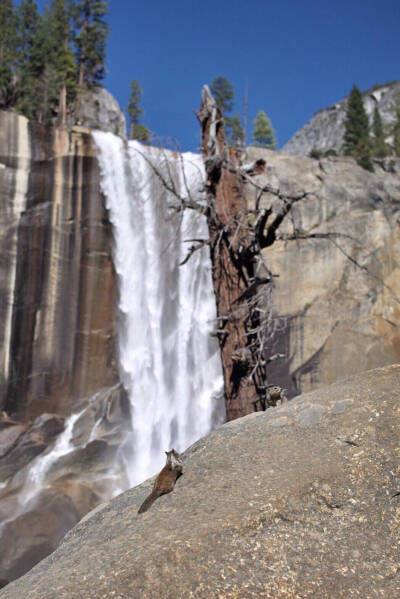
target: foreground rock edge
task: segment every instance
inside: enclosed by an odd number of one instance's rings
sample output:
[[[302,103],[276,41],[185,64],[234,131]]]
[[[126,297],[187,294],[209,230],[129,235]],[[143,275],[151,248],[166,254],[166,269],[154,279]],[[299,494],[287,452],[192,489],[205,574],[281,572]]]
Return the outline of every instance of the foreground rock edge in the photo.
[[[297,398],[288,405],[233,421],[197,442],[184,453],[185,471],[173,493],[159,499],[147,514],[137,516],[137,509],[152,485],[150,480],[89,513],[67,536],[60,547],[25,576],[6,587],[0,594],[1,599],[17,597],[24,593],[33,598],[162,597],[336,597],[361,596],[365,598],[399,596],[400,586],[396,530],[399,506],[395,495],[399,488],[399,399],[400,365],[395,365],[366,372]]]

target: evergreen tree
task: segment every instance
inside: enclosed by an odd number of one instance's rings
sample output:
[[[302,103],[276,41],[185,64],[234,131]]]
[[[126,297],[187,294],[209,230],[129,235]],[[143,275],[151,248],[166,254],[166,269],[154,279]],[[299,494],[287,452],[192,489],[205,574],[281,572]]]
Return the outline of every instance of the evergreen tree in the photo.
[[[276,148],[277,143],[274,130],[270,121],[267,115],[263,110],[259,110],[253,122],[253,132],[252,139],[257,146],[272,149]]]
[[[373,170],[372,164],[370,158],[372,152],[368,118],[364,106],[362,93],[356,85],[353,85],[348,101],[345,123],[345,129],[343,149],[344,154],[350,156],[354,156],[360,165],[369,170]]]
[[[0,3],[0,107],[7,108],[13,104],[14,94],[14,86],[13,77],[16,60],[17,36],[17,19],[12,0],[1,0]]]
[[[138,125],[140,116],[142,115],[144,111],[140,106],[140,104],[142,97],[142,90],[138,81],[135,79],[132,80],[130,85],[131,91],[127,111],[130,118],[130,131],[129,138],[134,140],[134,135],[136,126]]]
[[[210,86],[210,90],[215,100],[218,107],[221,111],[222,115],[225,117],[226,113],[233,111],[234,101],[234,90],[233,86],[227,78],[221,75],[215,78],[212,82]]]
[[[373,119],[373,123],[372,128],[374,136],[373,143],[373,147],[374,155],[378,157],[384,157],[388,155],[388,148],[385,141],[385,136],[382,122],[381,117],[379,111],[377,107],[375,107]]]
[[[32,75],[32,70],[33,50],[37,33],[40,17],[36,3],[32,0],[23,0],[20,5],[17,12],[17,67],[16,71],[17,81],[17,99],[15,107],[17,111],[29,116],[30,108],[33,98],[33,92],[35,85],[35,81]]]
[[[353,85],[348,101],[345,123],[345,129],[343,151],[345,155],[357,155],[359,142],[369,136],[369,127],[368,118],[364,106],[362,93],[356,85]]]
[[[244,131],[240,121],[240,117],[238,113],[233,117],[225,117],[226,131],[227,129],[227,135],[229,138],[229,142],[236,146],[240,146],[244,144]]]
[[[149,143],[150,141],[151,135],[149,129],[144,125],[140,123],[137,123],[134,130],[134,134],[132,138],[130,138],[145,143]]]
[[[81,89],[85,83],[89,88],[101,81],[105,75],[106,40],[109,29],[104,19],[108,11],[107,2],[99,0],[79,0],[73,6],[73,13],[77,34],[74,40],[77,48],[77,61],[79,69],[79,80],[78,84]]]
[[[71,103],[76,93],[76,68],[73,54],[69,41],[71,35],[70,16],[66,0],[53,0],[50,7],[46,7],[43,15],[40,19],[36,35],[33,44],[29,72],[29,80],[33,82],[28,88],[25,94],[25,100],[22,104],[22,110],[28,117],[37,119],[41,122],[45,122],[57,116],[59,121],[65,122],[65,116],[67,103]]]
[[[51,12],[47,6],[39,21],[37,32],[33,44],[29,69],[29,81],[31,85],[24,92],[24,98],[21,104],[21,109],[28,118],[34,118],[42,122],[46,121],[50,116],[51,112],[50,107],[58,104],[59,88],[59,79],[55,64],[54,56],[56,51],[52,34],[53,32],[53,17]]]
[[[59,97],[59,119],[61,123],[65,123],[67,106],[74,100],[77,91],[76,78],[76,69],[74,55],[69,43],[72,36],[71,23],[71,14],[66,0],[52,0],[51,8],[52,16],[51,26],[53,39],[55,44],[53,56],[53,62],[59,77],[57,84]]]
[[[400,157],[400,107],[398,104],[395,108],[396,114],[396,119],[392,129],[393,141],[393,149],[396,155]]]
[[[139,118],[144,114],[144,110],[139,106],[142,98],[142,90],[138,81],[135,79],[132,80],[130,85],[131,91],[129,99],[129,104],[127,110],[130,120],[129,138],[137,140],[146,143],[150,142],[150,132],[145,125],[139,122]]]
[[[220,75],[215,78],[210,85],[210,90],[224,118],[226,137],[229,144],[237,146],[244,142],[244,131],[238,114],[232,117],[227,115],[227,113],[232,112],[234,105],[234,88],[230,81],[224,76]]]

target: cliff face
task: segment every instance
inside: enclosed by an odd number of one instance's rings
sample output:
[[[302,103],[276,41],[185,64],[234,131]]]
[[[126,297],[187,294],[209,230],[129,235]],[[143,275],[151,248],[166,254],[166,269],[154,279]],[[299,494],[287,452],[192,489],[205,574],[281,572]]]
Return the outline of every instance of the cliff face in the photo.
[[[342,146],[345,128],[344,124],[347,107],[347,98],[325,109],[319,111],[283,146],[282,151],[286,153],[307,157],[312,149],[317,149],[324,152],[331,149],[340,154]],[[387,130],[387,140],[390,141],[390,126],[395,122],[395,115],[394,106],[400,104],[400,81],[390,84],[381,86],[373,91],[364,92],[364,105],[369,118],[370,124],[372,124],[374,109],[378,108],[383,122]]]
[[[46,411],[68,414],[76,401],[116,382],[114,313],[115,309],[115,279],[111,256],[111,229],[99,193],[99,172],[93,144],[89,133],[78,129],[72,132],[42,127],[12,113],[0,112],[0,322],[0,404],[4,410],[21,420],[29,420]]]
[[[286,222],[284,232],[290,236],[295,228],[303,234],[340,233],[333,240],[319,239],[279,241],[263,253],[271,272],[276,274],[274,294],[275,318],[266,332],[268,355],[280,352],[285,354],[285,359],[275,361],[268,367],[270,382],[288,388],[290,396],[322,386],[364,370],[400,361],[400,229],[400,160],[387,159],[375,164],[375,173],[366,172],[350,158],[327,158],[320,161],[251,148],[250,159],[262,156],[267,162],[266,173],[258,177],[259,184],[269,184],[294,197],[306,190],[310,195],[294,205],[292,219]],[[260,207],[266,207],[274,201],[273,196],[264,193]],[[249,189],[249,202],[254,201],[254,190]]]
[[[0,375],[0,476],[0,545],[4,548],[0,560],[0,586],[21,575],[56,547],[63,536],[87,511],[111,495],[112,487],[105,474],[114,463],[118,448],[130,423],[128,401],[119,383],[115,348],[116,279],[111,257],[111,226],[100,194],[98,162],[90,131],[78,126],[70,131],[40,126],[12,113],[0,112]],[[45,461],[63,434],[68,446],[68,459],[54,473]],[[74,430],[69,431],[65,417],[71,413],[81,413]],[[44,455],[44,463],[36,462]]]

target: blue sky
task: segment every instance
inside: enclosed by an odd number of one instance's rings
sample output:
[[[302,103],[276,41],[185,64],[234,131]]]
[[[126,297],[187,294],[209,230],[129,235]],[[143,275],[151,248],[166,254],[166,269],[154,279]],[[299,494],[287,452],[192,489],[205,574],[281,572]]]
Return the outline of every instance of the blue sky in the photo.
[[[320,108],[326,107],[347,95],[353,83],[365,90],[373,84],[400,78],[400,0],[318,0],[219,0],[204,0],[195,2],[188,0],[153,0],[149,2],[130,0],[110,0],[108,19],[111,30],[108,43],[106,87],[117,99],[123,108],[127,107],[130,81],[134,78],[138,79],[143,89],[144,124],[157,135],[177,138],[183,150],[195,150],[199,144],[199,129],[193,110],[199,107],[201,87],[218,75],[225,75],[234,85],[236,97],[235,111],[242,113],[244,89],[247,81],[249,98],[248,109],[250,125],[259,108],[265,110],[274,125],[280,147]]]

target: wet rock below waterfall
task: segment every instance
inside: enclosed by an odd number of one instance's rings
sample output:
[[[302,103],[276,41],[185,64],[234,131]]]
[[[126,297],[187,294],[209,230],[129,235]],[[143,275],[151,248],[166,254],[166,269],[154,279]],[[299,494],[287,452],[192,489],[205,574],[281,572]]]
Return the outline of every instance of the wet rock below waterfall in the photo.
[[[0,481],[4,481],[17,472],[48,447],[54,439],[64,429],[64,417],[54,414],[41,414],[28,428],[22,424],[17,424],[3,428],[0,432]]]
[[[67,431],[68,419],[52,414],[43,414],[30,425],[25,425],[10,419],[4,413],[0,424],[0,587],[20,576],[55,549],[67,531],[88,512],[111,496],[119,484],[125,488],[127,484],[118,473],[117,451],[130,428],[129,406],[125,392],[119,384],[99,392],[80,406],[80,414],[71,431],[70,439],[63,452],[54,449],[61,433]],[[47,461],[45,471],[40,470],[42,457]],[[37,482],[38,466],[42,478]]]
[[[287,404],[231,422],[194,444],[184,455],[184,472],[173,492],[158,499],[147,513],[138,515],[137,510],[153,484],[150,480],[103,505],[84,518],[66,537],[59,548],[30,572],[0,591],[0,599],[104,599],[188,598],[343,599],[353,597],[391,599],[400,596],[400,579],[398,545],[398,513],[400,504],[399,439],[400,413],[400,364],[359,374],[349,379],[299,397]]]

